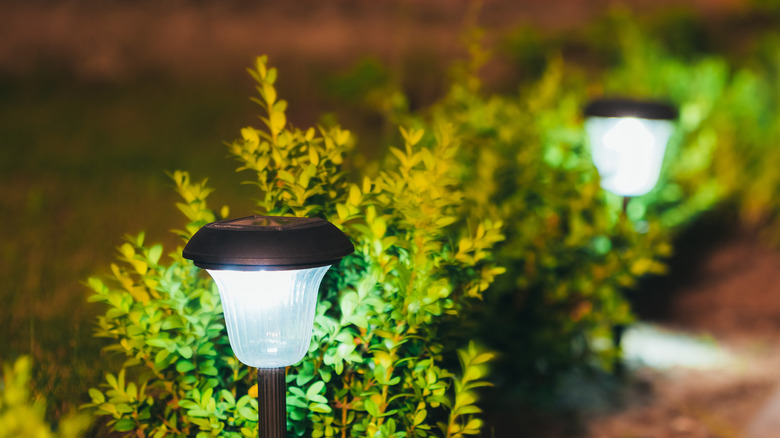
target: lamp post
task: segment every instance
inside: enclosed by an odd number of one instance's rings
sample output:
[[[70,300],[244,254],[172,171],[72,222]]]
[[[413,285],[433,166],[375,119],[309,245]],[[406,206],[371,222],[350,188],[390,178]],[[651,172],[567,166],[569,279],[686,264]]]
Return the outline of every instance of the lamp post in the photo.
[[[667,144],[674,130],[674,121],[677,117],[677,110],[672,106],[664,103],[616,98],[593,100],[584,109],[586,131],[590,139],[592,159],[600,175],[602,188],[624,198],[624,210],[629,197],[642,195],[651,191],[658,181]]]
[[[674,121],[678,115],[676,108],[666,103],[618,98],[605,98],[590,102],[584,109],[586,131],[589,137],[593,162],[599,173],[601,186],[605,190],[622,197],[621,220],[627,220],[627,208],[630,197],[644,195],[654,188],[659,178],[667,145],[674,130]],[[617,323],[612,330],[613,342],[616,348],[620,347],[625,326]],[[623,363],[618,359],[615,363],[615,374],[623,375]]]
[[[193,261],[196,266],[207,270],[217,284],[222,304],[230,344],[239,361],[249,366],[257,367],[259,431],[260,438],[278,438],[286,436],[285,367],[300,361],[307,351],[311,338],[319,285],[328,268],[355,250],[347,237],[334,225],[323,219],[263,216],[251,216],[243,218],[209,223],[196,232],[185,246],[182,256]]]

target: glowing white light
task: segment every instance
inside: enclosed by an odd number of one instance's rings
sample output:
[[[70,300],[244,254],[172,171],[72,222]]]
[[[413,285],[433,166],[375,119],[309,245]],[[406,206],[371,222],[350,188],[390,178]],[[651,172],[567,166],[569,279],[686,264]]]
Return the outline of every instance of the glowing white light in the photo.
[[[652,190],[658,180],[667,143],[673,132],[673,122],[666,120],[658,120],[631,118],[589,117],[585,124],[585,128],[591,140],[591,148],[593,161],[601,177],[601,185],[604,189],[621,196],[640,196]]]
[[[711,341],[689,335],[684,333],[661,329],[648,324],[637,324],[626,331],[621,342],[624,358],[631,364],[659,369],[664,369],[676,367],[701,369],[724,368],[733,364],[733,359],[729,354]]]
[[[330,266],[282,271],[247,271],[207,270],[218,286],[231,347],[239,360],[246,365],[261,368],[275,368],[289,366],[301,360],[307,351],[310,342],[319,286],[324,275]]]

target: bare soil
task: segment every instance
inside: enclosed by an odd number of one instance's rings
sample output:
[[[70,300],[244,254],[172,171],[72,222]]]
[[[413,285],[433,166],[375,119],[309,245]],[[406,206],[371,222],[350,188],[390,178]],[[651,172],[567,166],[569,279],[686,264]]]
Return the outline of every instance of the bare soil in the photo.
[[[780,253],[762,244],[756,236],[733,236],[711,248],[691,270],[687,286],[674,290],[664,314],[655,316],[662,325],[696,335],[710,335],[717,344],[735,359],[729,366],[712,369],[674,369],[662,371],[642,369],[634,376],[636,389],[615,411],[589,419],[587,437],[722,437],[772,438],[780,436],[780,321]]]

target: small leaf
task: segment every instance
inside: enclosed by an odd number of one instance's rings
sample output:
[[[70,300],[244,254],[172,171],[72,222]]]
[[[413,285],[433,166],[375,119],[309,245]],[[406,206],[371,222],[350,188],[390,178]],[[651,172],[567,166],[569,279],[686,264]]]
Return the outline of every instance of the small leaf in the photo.
[[[265,81],[271,84],[275,83],[277,76],[277,68],[273,67],[269,69],[268,70],[265,76]]]
[[[156,265],[159,261],[160,258],[162,254],[163,249],[162,245],[158,244],[149,249],[148,258],[152,263],[152,264]]]
[[[278,178],[279,178],[286,182],[290,184],[295,184],[295,178],[290,172],[283,170],[279,170],[277,173]]]
[[[177,372],[182,373],[182,374],[187,373],[195,369],[196,367],[192,362],[184,360],[181,360],[177,362],[176,367]]]
[[[321,381],[316,382],[310,386],[306,393],[306,398],[310,400],[313,396],[318,394],[324,389],[325,383]]]
[[[172,343],[170,339],[162,338],[151,338],[146,340],[146,344],[150,346],[161,348],[167,348],[168,345]]]
[[[323,403],[314,403],[309,405],[309,409],[313,412],[320,413],[328,413],[332,412],[332,408],[328,405]]]
[[[257,421],[258,419],[258,415],[257,411],[248,406],[244,406],[242,407],[237,409],[237,412],[245,419],[251,421]]]
[[[366,399],[364,402],[364,406],[369,414],[370,415],[374,417],[379,417],[379,411],[377,406],[375,402],[370,399]]]
[[[185,346],[183,347],[179,347],[178,351],[180,355],[186,359],[190,359],[193,355],[193,351],[191,347],[189,346]]]
[[[88,392],[93,402],[97,404],[105,402],[105,398],[104,394],[100,391],[94,388],[90,388]]]
[[[351,185],[349,191],[348,201],[351,205],[356,206],[360,205],[360,203],[362,196],[359,188],[355,185]]]
[[[131,419],[121,419],[114,424],[114,430],[120,432],[126,432],[134,430],[136,426],[135,422]]]
[[[310,160],[312,164],[317,165],[318,165],[320,160],[319,155],[316,149],[316,148],[311,145],[310,145],[308,149],[309,155]]]
[[[269,121],[269,127],[273,133],[277,133],[281,132],[284,128],[286,124],[286,117],[284,113],[275,111],[270,114]]]
[[[202,409],[190,409],[192,410],[188,410],[187,414],[190,416],[195,417],[201,417],[201,418],[210,416],[209,415],[209,411]]]
[[[336,204],[336,205],[337,212],[339,219],[344,220],[348,218],[349,216],[349,211],[345,205],[343,204]]]
[[[262,86],[263,93],[265,100],[268,105],[272,105],[275,103],[277,96],[276,90],[271,83],[266,82]]]
[[[186,409],[193,409],[200,408],[198,404],[190,400],[182,400],[178,403],[180,407]]]
[[[231,406],[234,406],[236,402],[234,397],[230,391],[224,389],[220,391],[220,394],[225,401]]]
[[[418,411],[414,418],[413,423],[416,426],[422,423],[425,419],[427,415],[427,410],[423,409],[419,410],[421,411]]]

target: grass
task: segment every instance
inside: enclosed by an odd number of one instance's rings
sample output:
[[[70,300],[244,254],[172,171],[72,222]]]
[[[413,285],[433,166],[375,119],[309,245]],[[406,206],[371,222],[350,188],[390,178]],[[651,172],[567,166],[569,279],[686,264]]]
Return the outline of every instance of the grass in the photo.
[[[216,206],[231,204],[236,214],[251,212],[251,188],[239,185],[240,180],[222,142],[235,138],[240,127],[253,122],[255,108],[246,97],[249,86],[240,89],[243,84],[183,84],[161,79],[140,81],[136,83],[84,83],[60,77],[34,76],[26,78],[4,77],[0,82],[0,271],[4,286],[0,290],[0,359],[7,362],[24,353],[33,356],[37,391],[47,395],[55,415],[85,401],[86,389],[96,384],[99,374],[101,341],[92,337],[92,322],[100,306],[85,302],[89,292],[82,282],[89,276],[106,271],[124,234],[147,230],[147,239],[165,243],[167,250],[175,249],[176,239],[168,230],[183,223],[173,203],[177,200],[165,172],[179,169],[188,170],[198,179],[208,176],[214,187],[225,187],[212,195]]]

